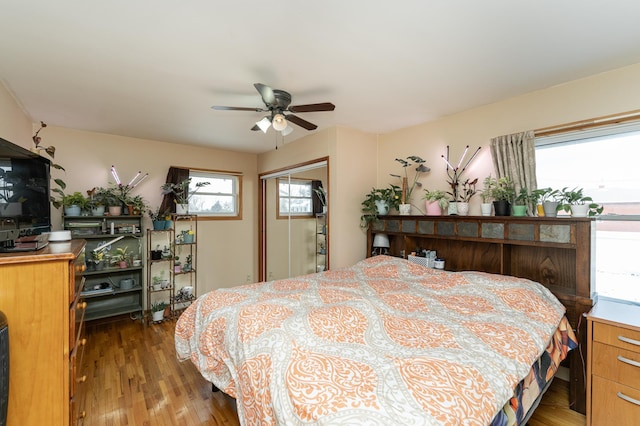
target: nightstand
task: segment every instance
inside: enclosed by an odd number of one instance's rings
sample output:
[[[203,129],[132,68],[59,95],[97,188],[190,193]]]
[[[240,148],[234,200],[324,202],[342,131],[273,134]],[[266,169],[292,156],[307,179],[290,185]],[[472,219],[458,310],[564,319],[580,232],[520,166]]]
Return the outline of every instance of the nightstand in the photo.
[[[597,425],[614,424],[618,426],[629,425],[637,425],[640,417],[640,306],[607,300],[599,300],[587,317],[587,425]]]

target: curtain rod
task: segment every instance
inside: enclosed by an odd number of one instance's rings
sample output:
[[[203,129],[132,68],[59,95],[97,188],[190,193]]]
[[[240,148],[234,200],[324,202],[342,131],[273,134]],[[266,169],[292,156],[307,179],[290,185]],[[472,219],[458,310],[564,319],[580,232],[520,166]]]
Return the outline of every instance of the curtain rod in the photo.
[[[550,136],[551,135],[564,133],[572,131],[576,131],[608,125],[640,120],[640,110],[635,110],[624,113],[604,116],[553,126],[533,130],[536,137]]]

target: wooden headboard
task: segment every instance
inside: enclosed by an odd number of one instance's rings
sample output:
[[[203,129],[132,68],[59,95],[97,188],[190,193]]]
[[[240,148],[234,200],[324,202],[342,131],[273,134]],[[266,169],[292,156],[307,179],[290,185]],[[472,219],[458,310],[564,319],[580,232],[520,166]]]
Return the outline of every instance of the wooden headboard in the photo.
[[[367,234],[367,254],[372,255],[373,236],[377,233],[386,233],[389,237],[390,243],[389,254],[405,258],[418,248],[436,250],[438,257],[445,259],[445,269],[452,271],[472,270],[526,278],[540,283],[549,288],[566,307],[568,317],[581,343],[581,352],[586,346],[586,325],[580,318],[592,308],[591,289],[592,254],[591,249],[594,221],[588,218],[571,218],[476,216],[380,216],[378,221],[371,224]],[[578,351],[572,351],[570,358],[570,396],[573,409],[583,414],[586,410],[586,393],[583,358]]]

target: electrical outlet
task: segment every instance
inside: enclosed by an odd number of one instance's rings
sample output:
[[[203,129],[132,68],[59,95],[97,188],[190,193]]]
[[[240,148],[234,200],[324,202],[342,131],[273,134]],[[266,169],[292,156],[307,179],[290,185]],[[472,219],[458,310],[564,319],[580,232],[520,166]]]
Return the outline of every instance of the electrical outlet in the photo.
[[[246,279],[246,283],[250,283],[252,282],[251,275],[252,274],[247,274]]]

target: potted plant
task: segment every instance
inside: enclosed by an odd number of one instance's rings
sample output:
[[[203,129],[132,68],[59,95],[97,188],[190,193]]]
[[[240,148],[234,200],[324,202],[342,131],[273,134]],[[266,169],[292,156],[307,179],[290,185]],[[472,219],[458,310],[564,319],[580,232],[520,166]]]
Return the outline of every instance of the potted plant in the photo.
[[[386,215],[392,207],[397,209],[400,201],[401,192],[399,187],[391,184],[389,188],[373,188],[366,196],[365,200],[361,203],[362,207],[362,214],[360,223],[361,227],[366,229],[371,222],[377,221],[379,215]]]
[[[423,198],[426,200],[425,204],[426,210],[426,214],[430,216],[437,216],[442,215],[442,213],[447,207],[449,203],[446,192],[441,190],[431,190],[425,189],[425,194]]]
[[[103,216],[106,208],[107,201],[105,193],[105,189],[101,187],[95,187],[90,190],[87,190],[87,207],[90,211],[92,216]]]
[[[156,230],[164,230],[169,228],[166,226],[166,222],[167,212],[165,211],[161,211],[160,207],[158,207],[154,210],[150,210],[152,209],[147,210],[149,216],[152,221],[153,229]]]
[[[63,207],[65,216],[80,216],[81,212],[87,208],[87,199],[79,192],[75,192],[71,194],[65,194],[62,188],[55,188],[51,190],[61,195],[59,199],[55,199],[52,195],[52,203],[56,208]]]
[[[513,216],[526,216],[527,205],[532,201],[531,195],[526,187],[522,187],[514,199],[513,212]]]
[[[128,252],[128,248],[129,247],[125,246],[124,247],[120,247],[116,248],[116,254],[112,257],[113,261],[117,262],[120,268],[124,268],[123,269],[128,267],[128,260],[130,256],[130,253]]]
[[[562,200],[562,190],[553,189],[548,187],[540,190],[540,201],[543,206],[544,216],[549,217],[557,217],[557,211],[560,205],[560,201]]]
[[[159,301],[161,302],[153,302],[151,305],[152,319],[154,322],[158,322],[162,321],[164,317],[164,313],[165,309],[168,305],[163,301]]]
[[[190,177],[178,183],[166,183],[162,186],[163,194],[167,194],[169,193],[173,194],[176,205],[176,214],[187,214],[189,202],[192,196],[202,187],[211,184],[207,181],[201,181],[191,185],[192,178]],[[193,191],[189,191],[193,185]]]
[[[399,178],[401,181],[401,199],[398,208],[401,215],[410,215],[411,197],[415,188],[423,185],[418,180],[421,174],[429,172],[431,168],[424,166],[425,160],[417,156],[413,155],[404,159],[396,158],[395,161],[399,162],[402,166],[404,171],[403,176],[399,175],[391,174],[391,176]],[[409,182],[408,173],[407,169],[413,164],[411,162],[418,165],[415,169],[415,174],[410,185]]]
[[[468,215],[469,209],[469,203],[471,199],[477,192],[475,187],[478,181],[477,177],[476,179],[471,180],[467,179],[463,182],[462,186],[459,191],[459,199],[457,202],[457,214],[464,216]]]
[[[131,198],[128,205],[130,208],[130,214],[135,215],[144,215],[148,208],[148,205],[145,199],[140,195],[136,195]]]
[[[493,197],[492,193],[493,191],[493,186],[498,182],[489,175],[484,179],[483,183],[484,187],[480,192],[481,200],[482,198],[481,207],[481,214],[484,216],[491,216],[493,204],[492,205]]]
[[[174,273],[181,273],[182,270],[181,265],[180,258],[179,256],[175,256],[174,259]]]
[[[193,268],[192,265],[192,255],[190,254],[186,256],[186,257],[184,265],[182,267],[182,271],[185,272],[191,272]]]
[[[515,190],[513,181],[508,176],[497,178],[488,177],[484,184],[489,186],[493,200],[494,208],[496,216],[509,216],[511,213],[511,204],[515,196]]]
[[[562,196],[558,210],[563,210],[569,213],[574,217],[591,217],[602,213],[603,209],[603,206],[593,202],[592,197],[583,195],[583,188],[575,188],[569,191],[566,187],[561,192]]]

